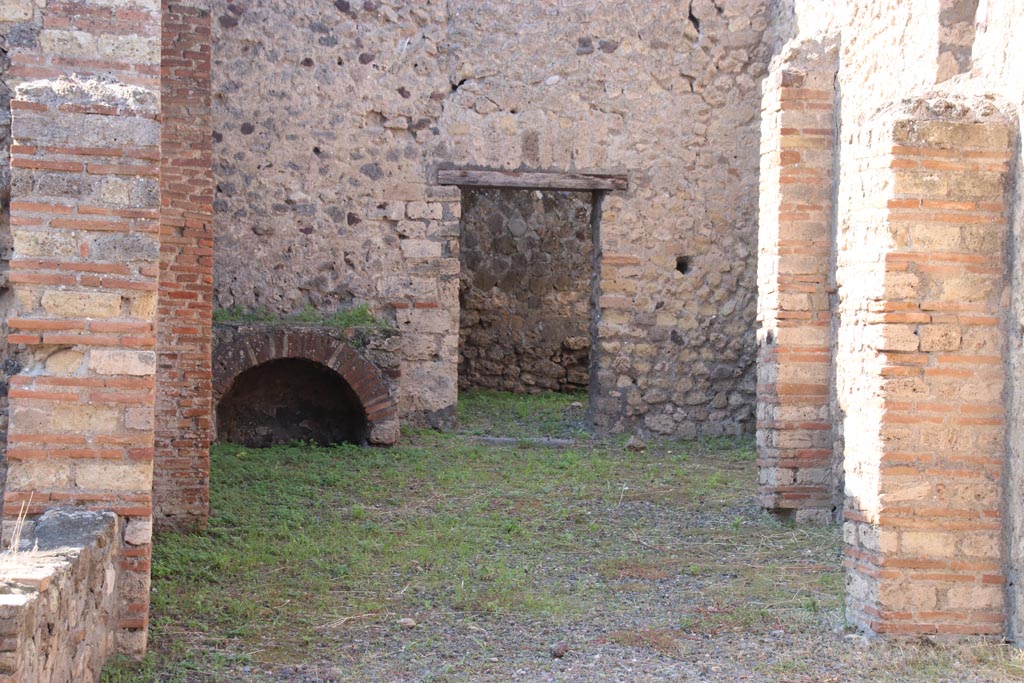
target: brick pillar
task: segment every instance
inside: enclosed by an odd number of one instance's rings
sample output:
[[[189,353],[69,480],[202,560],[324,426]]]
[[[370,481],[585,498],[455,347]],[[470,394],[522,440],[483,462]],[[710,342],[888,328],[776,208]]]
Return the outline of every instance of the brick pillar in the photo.
[[[211,37],[209,11],[167,0],[163,3],[161,181],[160,241],[161,245],[158,321],[158,354],[154,493],[155,521],[158,527],[193,528],[204,526],[208,515],[209,455],[212,424],[211,377],[212,252],[213,248],[212,202],[213,194],[211,150],[212,140],[210,65]]]
[[[832,191],[836,133],[834,120],[836,48],[809,41],[796,47],[775,62],[764,86],[761,150],[758,292],[759,344],[757,404],[757,432],[760,499],[762,506],[802,521],[829,522],[834,514],[833,437],[830,406],[830,286],[833,209]]]
[[[1007,270],[1005,253],[1008,230],[1004,193],[1011,141],[1005,122],[972,116],[967,107],[924,101],[918,107],[878,121],[850,149],[849,181],[860,197],[850,208],[839,275],[842,322],[839,364],[860,379],[849,381],[845,392],[846,564],[850,573],[846,615],[859,626],[872,632],[910,634],[1001,634],[1005,619],[1001,540],[1001,480],[1006,448],[1003,404]]]
[[[43,13],[37,49],[15,51],[10,75],[14,80],[12,165],[14,194],[10,213],[14,246],[10,279],[15,291],[9,341],[24,348],[27,368],[10,382],[9,473],[4,501],[4,517],[9,521],[30,498],[32,515],[59,504],[117,511],[126,521],[119,554],[120,650],[137,655],[145,650],[148,621],[155,368],[155,320],[158,265],[159,81],[158,73],[160,16],[145,0],[118,2],[48,2]]]

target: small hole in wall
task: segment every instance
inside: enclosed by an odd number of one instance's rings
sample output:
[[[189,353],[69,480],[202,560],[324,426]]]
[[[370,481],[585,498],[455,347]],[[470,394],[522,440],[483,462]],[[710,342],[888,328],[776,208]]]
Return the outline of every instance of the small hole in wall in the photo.
[[[690,269],[691,261],[691,257],[687,256],[680,256],[676,258],[676,269],[679,273],[684,274],[688,273]]]

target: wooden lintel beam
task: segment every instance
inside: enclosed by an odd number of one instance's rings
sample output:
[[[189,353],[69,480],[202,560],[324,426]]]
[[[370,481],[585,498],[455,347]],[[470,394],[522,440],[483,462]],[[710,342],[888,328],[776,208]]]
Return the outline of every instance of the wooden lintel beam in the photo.
[[[624,191],[628,189],[628,177],[624,175],[612,175],[573,173],[443,169],[437,171],[437,182],[441,185],[451,185],[473,187],[521,189],[582,191]]]

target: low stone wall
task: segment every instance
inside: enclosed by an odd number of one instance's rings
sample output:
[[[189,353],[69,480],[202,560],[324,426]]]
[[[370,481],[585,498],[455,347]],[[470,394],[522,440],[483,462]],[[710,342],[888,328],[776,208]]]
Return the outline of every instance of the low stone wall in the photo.
[[[118,628],[117,587],[119,574],[117,564],[120,541],[120,521],[114,513],[53,509],[27,525],[20,546],[22,553],[0,553],[0,683],[90,683],[98,680],[103,663],[116,651],[115,635]]]

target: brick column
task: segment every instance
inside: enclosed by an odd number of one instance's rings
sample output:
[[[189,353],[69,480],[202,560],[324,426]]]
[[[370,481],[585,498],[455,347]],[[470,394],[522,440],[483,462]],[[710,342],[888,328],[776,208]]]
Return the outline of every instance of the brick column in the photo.
[[[834,516],[833,437],[830,406],[830,285],[833,212],[833,167],[835,159],[834,84],[837,64],[835,47],[811,41],[792,48],[774,64],[764,86],[761,150],[759,243],[758,264],[758,344],[757,432],[760,500],[764,507],[802,521],[829,522]]]
[[[14,248],[10,277],[15,297],[8,340],[25,348],[26,369],[10,382],[9,476],[4,501],[4,515],[9,521],[30,498],[32,515],[58,504],[113,510],[127,521],[121,539],[119,648],[138,655],[145,650],[149,600],[156,298],[158,266],[159,82],[160,12],[146,0],[107,3],[57,1],[46,3],[37,49],[15,52],[10,75],[18,82],[12,104],[12,168],[14,177],[11,219]]]
[[[158,355],[154,491],[155,521],[159,527],[192,528],[204,526],[208,515],[209,449],[212,427],[211,372],[212,259],[213,241],[212,207],[213,195],[211,150],[212,138],[210,67],[211,34],[209,12],[183,3],[163,2],[161,180],[160,242],[161,246],[158,318]]]
[[[860,204],[851,205],[840,270],[842,322],[839,364],[861,379],[848,382],[846,396],[846,564],[850,573],[846,615],[861,627],[877,633],[926,634],[999,634],[1004,626],[1004,580],[1001,551],[1001,480],[1006,448],[1003,404],[1007,270],[1005,253],[1008,231],[1004,193],[1011,139],[1005,122],[971,115],[963,105],[928,101],[879,122],[851,147],[849,182],[860,194]]]

